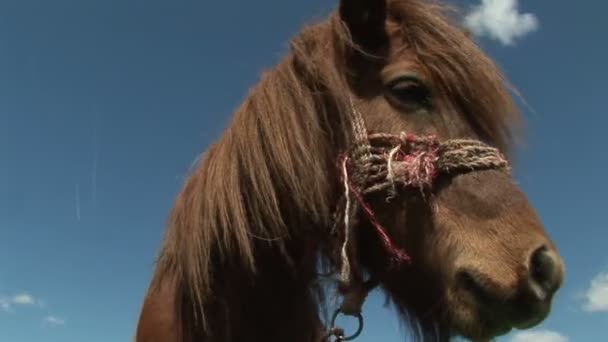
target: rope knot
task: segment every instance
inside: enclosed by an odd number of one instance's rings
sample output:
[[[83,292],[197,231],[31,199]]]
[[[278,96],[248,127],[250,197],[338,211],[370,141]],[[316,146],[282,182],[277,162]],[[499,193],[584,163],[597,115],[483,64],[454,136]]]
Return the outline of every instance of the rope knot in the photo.
[[[423,137],[419,137],[412,134],[402,133],[399,138],[401,142],[391,149],[387,157],[387,179],[390,183],[391,187],[391,197],[395,196],[396,192],[395,183],[400,183],[405,186],[414,187],[421,189],[431,186],[438,173],[439,143],[435,136]]]

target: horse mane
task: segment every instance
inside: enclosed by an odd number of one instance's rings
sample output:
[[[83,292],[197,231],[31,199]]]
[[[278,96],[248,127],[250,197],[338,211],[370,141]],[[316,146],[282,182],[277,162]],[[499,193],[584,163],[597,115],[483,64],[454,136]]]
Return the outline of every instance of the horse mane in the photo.
[[[331,226],[336,179],[333,171],[335,154],[348,143],[349,90],[345,60],[349,49],[357,48],[335,12],[329,19],[306,27],[292,40],[290,52],[276,67],[264,73],[237,110],[223,135],[204,154],[178,196],[169,218],[168,227],[152,286],[159,285],[163,278],[180,282],[183,293],[175,296],[175,306],[183,306],[183,296],[191,298],[193,307],[202,307],[212,288],[214,266],[224,259],[239,263],[253,274],[256,269],[256,246],[261,243],[280,249],[289,263],[286,242],[306,234],[324,234],[313,230]],[[389,1],[389,34],[403,37],[402,49],[413,50],[441,88],[453,99],[457,99],[466,118],[484,138],[493,142],[504,150],[510,145],[512,123],[517,118],[514,104],[504,86],[504,80],[499,70],[462,31],[448,24],[448,8],[433,2],[418,0],[398,1]]]
[[[344,73],[326,51],[336,51],[334,33],[339,32],[336,20],[309,27],[292,41],[290,54],[273,69],[264,73],[259,83],[253,87],[245,100],[236,111],[230,124],[222,136],[202,156],[177,198],[169,218],[169,226],[157,265],[156,286],[165,277],[182,280],[190,297],[200,306],[211,289],[211,277],[214,253],[223,259],[238,253],[239,261],[250,271],[255,272],[256,266],[254,242],[265,241],[283,250],[285,240],[295,234],[292,227],[298,227],[298,217],[326,226],[331,222],[331,211],[328,193],[330,181],[328,173],[329,149],[340,134],[329,128],[343,126],[346,121],[335,116],[335,109],[346,105],[346,100],[338,101],[340,91],[346,92]],[[299,209],[286,215],[286,203]]]

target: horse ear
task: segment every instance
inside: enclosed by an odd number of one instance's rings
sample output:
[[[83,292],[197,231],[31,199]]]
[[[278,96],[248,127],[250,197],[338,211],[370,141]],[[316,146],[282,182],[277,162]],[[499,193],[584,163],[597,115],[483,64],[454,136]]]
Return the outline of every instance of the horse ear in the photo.
[[[354,42],[365,50],[375,50],[387,42],[387,34],[385,28],[385,23],[387,15],[386,12],[387,7],[386,0],[340,0],[339,9],[339,14],[341,19],[347,26]]]

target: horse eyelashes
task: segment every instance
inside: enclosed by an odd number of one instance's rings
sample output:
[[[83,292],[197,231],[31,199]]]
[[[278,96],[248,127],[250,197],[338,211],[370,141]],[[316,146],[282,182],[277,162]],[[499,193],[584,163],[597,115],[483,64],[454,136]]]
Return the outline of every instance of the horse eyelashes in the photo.
[[[398,106],[408,110],[414,110],[422,108],[428,108],[431,104],[431,93],[429,88],[417,79],[410,76],[402,77],[390,83],[388,87],[389,95]]]

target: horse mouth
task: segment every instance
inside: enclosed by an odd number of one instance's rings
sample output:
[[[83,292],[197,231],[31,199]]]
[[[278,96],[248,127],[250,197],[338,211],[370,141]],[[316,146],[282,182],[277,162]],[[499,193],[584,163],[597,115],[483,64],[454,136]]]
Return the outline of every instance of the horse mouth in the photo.
[[[472,341],[479,342],[487,342],[492,341],[496,338],[507,334],[514,330],[524,330],[529,329],[541,323],[545,319],[538,317],[538,318],[525,321],[515,322],[505,318],[501,313],[480,312],[473,308],[467,308],[461,309],[457,308],[456,310],[451,310],[449,320],[452,326],[450,330],[454,333]]]
[[[472,341],[479,342],[487,342],[491,341],[497,337],[510,333],[514,328],[513,326],[504,322],[500,322],[487,317],[479,317],[479,320],[472,322],[465,322],[461,321],[454,326],[453,329],[457,334]]]
[[[453,291],[450,295],[448,314],[452,327],[453,332],[475,342],[486,342],[491,341],[495,338],[510,333],[513,329],[523,330],[531,328],[541,323],[548,315],[550,306],[548,302],[538,303],[519,302],[518,309],[508,308],[508,301],[502,304],[483,297],[481,290],[473,288],[474,294],[470,293],[471,289]]]
[[[507,321],[492,315],[479,313],[475,308],[468,306],[463,306],[463,302],[456,305],[452,304],[452,308],[447,313],[447,318],[450,324],[450,336],[460,336],[468,340],[476,342],[487,342],[492,341],[496,338],[510,333],[515,327]]]

